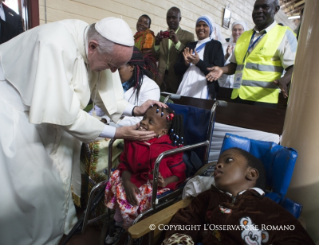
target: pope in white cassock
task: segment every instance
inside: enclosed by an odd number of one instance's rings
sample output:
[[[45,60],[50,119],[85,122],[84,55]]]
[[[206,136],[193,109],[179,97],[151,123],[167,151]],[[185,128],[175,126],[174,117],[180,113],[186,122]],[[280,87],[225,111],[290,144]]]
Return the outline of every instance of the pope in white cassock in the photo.
[[[142,115],[150,105],[156,103],[160,106],[164,105],[154,101],[148,101],[138,108],[123,100],[123,91],[117,69],[131,59],[134,43],[133,36],[129,27],[123,20],[115,18],[107,18],[91,25],[78,20],[66,20],[40,26],[30,30],[5,43],[0,46],[0,182],[1,190],[0,213],[0,245],[32,245],[57,244],[64,233],[68,233],[76,221],[76,214],[71,195],[72,168],[79,167],[80,141],[87,142],[94,141],[97,137],[126,138],[137,140],[148,140],[156,135],[152,132],[135,130],[138,126],[115,128],[108,126],[83,111],[91,98],[109,116],[116,122],[122,115]]]

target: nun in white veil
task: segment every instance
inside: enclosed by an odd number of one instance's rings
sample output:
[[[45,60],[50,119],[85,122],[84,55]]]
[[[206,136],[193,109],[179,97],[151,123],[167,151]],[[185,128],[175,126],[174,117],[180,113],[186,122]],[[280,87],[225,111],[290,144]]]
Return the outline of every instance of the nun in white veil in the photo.
[[[229,41],[227,42],[222,43],[223,45],[223,49],[225,57],[225,66],[230,63],[229,60],[232,53],[235,48],[236,43],[238,39],[243,32],[248,30],[246,22],[241,20],[239,21],[235,21],[232,25],[232,34]],[[220,87],[232,88],[233,87],[234,75],[228,75],[224,74],[219,78],[218,82]]]

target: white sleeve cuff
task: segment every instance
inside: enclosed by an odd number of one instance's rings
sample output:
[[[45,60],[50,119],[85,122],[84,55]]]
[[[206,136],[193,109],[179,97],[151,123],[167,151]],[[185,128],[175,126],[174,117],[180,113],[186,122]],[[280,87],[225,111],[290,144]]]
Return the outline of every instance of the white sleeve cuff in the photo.
[[[132,111],[135,106],[136,105],[128,104],[125,108],[122,115],[125,116],[132,116]]]
[[[103,130],[99,136],[99,137],[104,138],[114,138],[116,130],[116,128],[108,125],[105,125]]]
[[[237,64],[235,53],[235,51],[234,53],[235,48],[232,52],[231,56],[229,58],[229,62],[232,63]]]

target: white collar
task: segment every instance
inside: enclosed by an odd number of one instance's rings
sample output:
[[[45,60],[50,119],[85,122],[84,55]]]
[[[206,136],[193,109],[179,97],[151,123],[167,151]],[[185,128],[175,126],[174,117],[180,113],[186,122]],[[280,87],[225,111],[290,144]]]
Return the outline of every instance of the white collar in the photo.
[[[247,191],[247,190],[252,189],[259,193],[260,195],[264,195],[265,193],[263,190],[257,187],[252,187],[254,188],[250,188],[246,190],[244,190],[238,193],[238,196],[242,194]],[[231,197],[232,197],[232,194],[228,192],[224,192],[220,190],[218,191],[220,191],[227,194]]]
[[[275,19],[274,22],[265,29],[264,29],[260,31],[259,32],[256,26],[254,27],[254,31],[257,33],[262,33],[264,31],[267,33],[277,25],[277,23]]]
[[[199,39],[197,44],[199,44],[207,42],[211,40],[210,36],[209,38],[208,36],[207,38],[200,40]]]

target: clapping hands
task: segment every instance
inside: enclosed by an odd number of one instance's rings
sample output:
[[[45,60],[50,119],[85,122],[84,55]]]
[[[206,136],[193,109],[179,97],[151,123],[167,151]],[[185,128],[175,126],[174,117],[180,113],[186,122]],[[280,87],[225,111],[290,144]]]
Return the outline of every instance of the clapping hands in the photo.
[[[188,66],[192,63],[194,65],[196,65],[199,61],[200,59],[198,54],[195,49],[194,53],[193,55],[193,50],[188,48],[189,47],[186,47],[183,52],[184,59],[185,61],[185,65]]]

